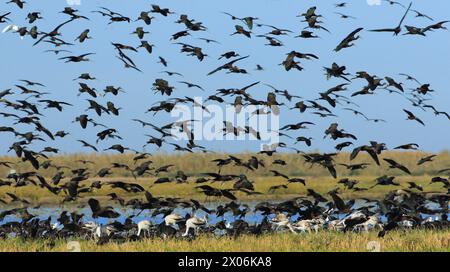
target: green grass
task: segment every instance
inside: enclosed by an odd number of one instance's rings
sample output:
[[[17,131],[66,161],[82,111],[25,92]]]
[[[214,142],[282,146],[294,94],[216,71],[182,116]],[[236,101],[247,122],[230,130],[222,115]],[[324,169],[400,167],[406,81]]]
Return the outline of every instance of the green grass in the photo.
[[[431,251],[450,252],[450,230],[438,231],[417,229],[406,232],[400,231],[389,232],[385,238],[377,238],[377,232],[359,234],[353,233],[338,233],[325,231],[306,235],[297,235],[286,233],[257,236],[242,236],[235,239],[227,237],[218,238],[210,236],[201,236],[192,241],[181,239],[147,239],[135,242],[128,242],[121,244],[111,243],[104,245],[96,245],[94,241],[79,241],[81,251],[92,252],[108,252],[112,251],[131,252],[184,252],[188,251],[195,252],[269,252],[273,251],[292,252],[339,252],[343,251],[356,252],[363,252],[372,251],[370,245],[378,243],[380,251],[385,252],[397,251],[416,252]],[[26,241],[15,238],[13,239],[0,240],[0,251],[9,252],[21,252],[54,251],[58,252],[71,251],[67,240],[56,240],[54,245],[50,245],[49,241],[40,240]],[[77,242],[75,238],[71,240]]]
[[[306,178],[306,187],[301,184],[290,184],[287,189],[282,189],[269,193],[268,190],[271,186],[287,183],[281,178],[277,177],[259,177],[250,179],[254,182],[255,191],[263,193],[260,195],[247,195],[241,192],[235,193],[239,200],[243,201],[262,200],[279,200],[306,195],[306,189],[311,188],[320,193],[324,194],[337,187],[341,187],[341,196],[346,199],[363,197],[375,199],[380,199],[387,193],[393,190],[401,188],[408,188],[406,182],[413,181],[424,187],[426,192],[447,192],[443,188],[441,184],[430,184],[430,176],[411,177],[401,176],[395,180],[402,186],[377,186],[369,190],[365,191],[356,192],[344,189],[342,185],[338,185],[336,180],[330,177]],[[199,185],[192,180],[184,184],[177,184],[173,183],[165,184],[153,184],[155,178],[146,178],[135,180],[132,178],[109,178],[107,179],[95,179],[88,181],[81,182],[80,186],[88,186],[92,181],[97,180],[107,181],[109,180],[131,182],[135,182],[141,185],[155,196],[164,197],[178,197],[186,199],[195,198],[201,201],[207,201],[206,197],[194,187]],[[18,197],[24,198],[34,204],[56,204],[61,202],[65,196],[65,194],[54,195],[47,190],[39,187],[33,186],[18,187],[18,188],[4,186],[0,188],[0,198],[6,200],[10,199],[5,193],[10,192],[15,193]],[[125,199],[138,198],[143,198],[143,193],[131,194],[119,189],[113,189],[109,186],[105,185],[99,190],[95,190],[94,192],[82,195],[78,202],[85,203],[89,197],[93,197],[103,200],[110,198],[105,195],[113,192]],[[364,188],[370,187],[375,184],[374,177],[366,177],[353,177],[361,182],[356,186]],[[211,186],[219,188],[232,188],[232,183],[210,183]],[[209,198],[208,201],[221,200],[227,200],[225,199]]]
[[[337,166],[338,176],[378,176],[386,174],[395,175],[407,175],[399,170],[389,169],[387,165],[381,158],[389,158],[393,159],[409,168],[414,176],[435,175],[439,170],[450,167],[450,152],[446,151],[438,153],[433,162],[431,162],[418,166],[417,163],[419,159],[431,154],[417,151],[408,152],[386,151],[380,157],[381,167],[377,166],[366,153],[362,153],[353,161],[349,162],[349,153],[342,152],[336,158],[336,164],[341,163],[352,164],[365,162],[371,164],[368,168],[361,171],[349,172],[345,167]],[[222,168],[222,173],[235,174],[245,173],[250,176],[259,177],[269,176],[273,175],[267,170],[278,170],[289,176],[322,177],[330,177],[328,171],[322,167],[315,166],[305,163],[304,159],[300,154],[286,153],[278,153],[271,157],[263,155],[257,155],[258,158],[264,160],[266,167],[253,171],[248,171],[241,167],[232,166],[226,166]],[[169,154],[160,153],[147,158],[155,163],[151,165],[156,168],[164,165],[171,164],[175,165],[167,175],[174,176],[177,170],[183,170],[187,175],[194,176],[198,176],[202,173],[218,171],[216,166],[211,160],[219,158],[226,158],[228,154],[210,153],[199,153],[187,154],[183,153]],[[102,154],[72,154],[70,155],[60,155],[48,158],[55,164],[61,166],[67,166],[71,168],[82,168],[87,167],[95,174],[100,168],[110,167],[112,162],[117,162],[126,164],[133,168],[136,166],[133,160],[133,154],[114,155]],[[10,161],[14,163],[14,168],[19,172],[35,171],[28,162],[24,162],[14,157],[0,157],[0,161]],[[113,170],[114,176],[123,177],[131,176],[129,172],[119,169]],[[44,176],[53,176],[57,171],[53,168],[45,170],[40,168],[39,172]],[[272,165],[274,159],[281,159],[286,161],[287,166]],[[234,155],[245,160],[256,154],[246,153]],[[0,177],[7,175],[9,169],[5,167],[0,167]],[[76,161],[81,159],[95,162],[95,165],[78,163]],[[41,163],[45,159],[40,159]],[[164,176],[165,172],[160,175]]]
[[[89,186],[90,182],[98,180],[119,180],[130,182],[137,182],[156,196],[206,199],[194,187],[198,185],[193,181],[206,172],[217,172],[217,166],[210,161],[217,158],[227,158],[227,154],[157,154],[148,158],[153,162],[152,167],[157,168],[164,165],[171,164],[176,165],[167,173],[162,173],[158,175],[148,174],[134,181],[129,172],[121,169],[113,169],[113,175],[105,179],[94,177],[100,168],[110,167],[112,162],[117,162],[126,164],[133,168],[141,162],[134,163],[132,154],[117,155],[95,154],[82,154],[62,155],[50,158],[55,165],[66,166],[73,168],[88,168],[91,175],[89,180],[82,182],[80,186]],[[266,167],[253,171],[231,165],[223,167],[221,172],[228,174],[245,174],[254,182],[255,190],[264,194],[248,196],[240,192],[236,195],[242,200],[275,200],[304,195],[307,188],[311,188],[320,193],[325,193],[337,187],[337,180],[333,179],[326,170],[321,167],[307,165],[300,154],[280,154],[270,157],[261,155],[257,157],[264,160]],[[432,176],[437,175],[438,170],[450,167],[450,152],[440,152],[433,162],[418,166],[416,161],[429,154],[421,152],[398,152],[386,151],[380,158],[392,158],[408,167],[413,172],[410,176],[396,170],[389,169],[383,161],[381,167],[376,166],[366,154],[361,154],[352,163],[367,162],[373,164],[362,171],[350,172],[341,166],[337,166],[338,179],[346,177],[359,180],[361,182],[357,187],[367,188],[373,185],[376,177],[387,174],[397,176],[396,181],[400,182],[402,188],[407,188],[407,181],[413,181],[424,187],[425,191],[432,192],[446,192],[440,184],[429,184]],[[53,204],[61,202],[64,197],[63,192],[57,197],[46,190],[35,186],[29,186],[17,188],[2,186],[0,190],[0,198],[7,200],[6,192],[14,192],[20,197],[24,197],[34,203]],[[342,197],[347,198],[365,197],[372,198],[381,198],[386,193],[400,187],[388,186],[378,186],[370,190],[359,192],[342,190]],[[271,186],[285,184],[284,178],[275,177],[268,170],[277,170],[291,177],[301,177],[307,179],[307,187],[300,184],[291,184],[288,189],[282,189],[272,193],[267,192]],[[190,177],[188,184],[164,184],[151,186],[158,177],[173,177],[178,170],[182,170]],[[143,196],[125,193],[118,189],[112,189],[108,186],[104,186],[101,190],[88,194],[83,197],[93,196],[103,198],[109,193],[114,192],[126,199]],[[34,171],[29,164],[12,157],[0,157],[0,161],[11,161],[18,172]],[[48,169],[41,169],[37,172],[48,179],[57,172],[53,167]],[[349,153],[340,153],[336,159],[336,163],[349,163]],[[208,183],[213,186],[221,188],[231,188],[233,183]],[[274,159],[286,160],[287,166],[272,165]],[[0,165],[0,177],[7,175],[9,169]],[[237,156],[245,161],[255,154],[238,154]],[[89,160],[96,163],[84,165],[76,160]],[[66,177],[71,177],[71,173],[65,168]],[[446,177],[446,173],[440,175]],[[67,179],[60,183],[66,183]],[[80,202],[86,202],[82,198]]]

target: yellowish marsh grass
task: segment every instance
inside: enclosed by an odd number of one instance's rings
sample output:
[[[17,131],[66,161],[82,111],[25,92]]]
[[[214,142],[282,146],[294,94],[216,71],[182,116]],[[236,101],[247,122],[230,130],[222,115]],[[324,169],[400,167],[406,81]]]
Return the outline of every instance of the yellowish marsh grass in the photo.
[[[128,171],[120,169],[112,169],[113,175],[105,179],[101,179],[95,176],[99,169],[111,166],[112,161],[126,164],[133,168],[137,166],[141,161],[136,164],[133,160],[133,154],[116,155],[96,154],[83,154],[63,155],[50,158],[53,164],[72,168],[89,168],[91,178],[87,181],[82,182],[80,186],[89,186],[90,182],[98,180],[119,180],[129,182],[137,182],[156,196],[206,199],[194,187],[198,185],[193,181],[204,173],[217,171],[217,166],[211,160],[218,158],[226,158],[228,154],[195,154],[157,154],[147,159],[153,161],[152,167],[157,168],[164,165],[171,164],[176,165],[167,173],[161,173],[157,176],[150,174],[134,180]],[[325,193],[338,186],[337,181],[330,176],[327,170],[320,167],[307,165],[300,154],[286,154],[280,153],[271,157],[259,155],[257,156],[265,161],[266,167],[253,171],[231,165],[223,167],[221,173],[236,174],[244,173],[254,182],[255,190],[263,194],[247,196],[243,193],[236,193],[240,200],[284,199],[305,194],[307,188],[311,188],[320,193]],[[367,162],[373,164],[364,170],[351,172],[341,166],[337,166],[338,174],[338,179],[346,177],[359,180],[357,187],[368,188],[375,184],[374,179],[379,176],[387,174],[397,176],[396,181],[400,182],[403,188],[408,186],[407,181],[413,181],[424,187],[426,191],[445,192],[441,184],[429,184],[432,176],[436,175],[439,170],[450,167],[450,152],[442,152],[431,162],[418,166],[417,161],[421,158],[430,154],[419,152],[400,152],[386,151],[380,158],[391,158],[408,167],[412,172],[412,177],[396,170],[389,169],[383,161],[381,167],[376,166],[367,154],[362,153],[352,163],[358,163]],[[0,188],[0,198],[8,199],[5,193],[11,191],[36,203],[60,203],[65,195],[55,196],[46,190],[33,186],[28,186],[21,188],[12,188],[4,186]],[[344,198],[366,197],[373,198],[379,198],[389,191],[400,187],[390,186],[378,186],[370,190],[358,192],[343,190],[342,194]],[[300,184],[290,184],[288,189],[283,189],[273,192],[267,192],[271,186],[285,184],[285,179],[278,177],[274,177],[268,170],[277,170],[291,177],[304,177],[307,181],[307,187]],[[152,186],[157,177],[174,177],[177,170],[183,170],[190,178],[188,184],[160,184]],[[109,193],[114,192],[125,198],[142,197],[142,195],[127,194],[120,190],[105,186],[100,190],[84,196],[94,196],[102,198]],[[15,163],[14,168],[19,172],[34,171],[28,163],[24,163],[13,157],[0,157],[0,161],[10,161]],[[57,172],[53,167],[46,169],[40,169],[38,172],[45,177],[50,178]],[[349,153],[340,153],[336,159],[336,163],[349,163]],[[232,188],[232,183],[215,183],[211,186],[222,188]],[[272,165],[274,159],[281,159],[287,162],[287,166]],[[7,175],[9,169],[5,167],[0,167],[0,177]],[[255,154],[237,154],[239,158],[246,160]],[[87,160],[95,162],[95,164],[82,164],[77,160]],[[65,170],[67,178],[72,176]],[[446,173],[440,175],[446,177]],[[67,181],[63,180],[61,184]]]
[[[371,244],[378,243],[382,252],[399,251],[437,251],[450,252],[450,230],[441,231],[425,230],[413,230],[408,232],[396,231],[388,233],[385,238],[377,238],[377,233],[373,232],[361,234],[351,233],[337,233],[325,231],[316,234],[298,235],[288,233],[257,236],[242,236],[235,239],[226,237],[218,238],[207,236],[201,236],[192,241],[177,239],[148,239],[135,242],[129,242],[121,244],[112,243],[99,246],[92,241],[79,241],[81,251],[96,252],[124,251],[129,252],[141,251],[156,252],[183,252],[187,251],[200,252],[268,252],[272,251],[295,252],[332,252],[341,251],[362,252],[373,251]],[[27,251],[31,252],[42,251],[70,251],[66,240],[57,240],[53,246],[49,246],[49,241],[25,241],[17,239],[0,240],[0,251],[13,252]]]
[[[349,161],[349,153],[342,152],[336,158],[336,163],[356,164],[357,163],[368,163],[372,164],[368,168],[361,171],[349,172],[345,167],[337,166],[339,176],[377,176],[386,174],[395,175],[404,175],[406,174],[398,170],[389,169],[387,164],[381,158],[389,158],[393,159],[409,168],[414,176],[431,175],[435,175],[439,170],[450,167],[450,153],[446,151],[439,153],[437,157],[431,162],[418,166],[417,163],[419,159],[431,154],[422,152],[408,152],[386,151],[380,157],[381,167],[377,166],[367,154],[361,153],[354,161]],[[301,154],[283,153],[277,153],[271,157],[260,155],[256,155],[265,161],[266,167],[253,171],[247,171],[241,167],[232,166],[226,166],[222,168],[222,173],[235,174],[245,173],[251,176],[273,176],[268,170],[278,170],[289,176],[307,176],[318,177],[325,176],[329,177],[328,171],[322,167],[315,166],[305,163],[304,159]],[[192,154],[176,153],[178,154],[156,154],[147,159],[154,162],[152,166],[156,168],[164,165],[171,164],[175,165],[167,175],[174,176],[177,170],[183,170],[187,175],[194,176],[199,176],[201,173],[217,171],[217,166],[211,161],[218,158],[227,158],[227,154],[196,153]],[[48,158],[55,164],[61,166],[67,166],[71,168],[89,168],[93,173],[97,173],[101,168],[110,167],[112,162],[117,162],[127,164],[132,168],[139,164],[135,164],[133,160],[133,154],[114,155],[102,154],[74,154],[70,155],[61,155]],[[0,157],[0,161],[9,161],[14,163],[14,168],[19,172],[34,171],[28,162],[24,162],[14,157]],[[129,172],[121,169],[113,169],[114,176],[123,177],[131,176]],[[57,172],[53,167],[46,170],[42,169],[38,172],[45,176],[52,176]],[[245,161],[255,154],[247,153],[241,154],[233,154]],[[272,165],[274,159],[281,159],[287,162],[287,166]],[[9,169],[0,166],[0,177],[4,176],[8,173]],[[87,160],[95,162],[95,165],[90,164],[84,165],[77,160]],[[164,176],[164,172],[160,175]]]
[[[424,176],[412,177],[400,176],[396,180],[402,186],[377,186],[369,190],[365,191],[356,192],[344,189],[342,185],[338,185],[335,179],[328,177],[308,177],[306,182],[307,186],[300,184],[290,184],[287,189],[281,189],[274,192],[267,192],[271,186],[287,183],[282,178],[276,177],[256,177],[251,179],[254,183],[255,191],[263,193],[260,195],[247,195],[241,192],[235,193],[239,200],[243,201],[262,200],[269,200],[286,199],[306,195],[306,189],[310,188],[320,193],[324,194],[337,187],[342,187],[341,194],[343,198],[380,198],[390,191],[401,188],[408,188],[407,181],[413,181],[424,187],[426,192],[446,192],[440,184],[435,183],[430,185],[431,176]],[[168,197],[178,197],[188,199],[195,198],[201,201],[207,201],[206,197],[202,194],[195,187],[199,185],[192,180],[184,184],[158,184],[154,185],[154,178],[149,177],[136,180],[132,178],[119,178],[97,179],[81,182],[80,186],[88,186],[94,180],[135,182],[141,185],[155,196]],[[65,194],[54,195],[47,190],[34,186],[29,186],[14,188],[4,186],[0,188],[0,198],[7,200],[6,192],[13,192],[18,196],[26,199],[33,203],[50,204],[60,203],[63,199]],[[105,185],[99,190],[87,194],[83,194],[79,202],[85,203],[88,197],[93,197],[105,200],[110,192],[114,192],[125,199],[136,198],[143,198],[143,194],[131,194],[119,189],[113,189],[109,186]],[[351,177],[361,181],[357,186],[363,188],[367,188],[375,185],[374,177],[363,176],[365,177]],[[221,188],[231,188],[233,183],[207,183],[214,187]],[[221,200],[226,200],[228,199],[209,198],[208,201]]]

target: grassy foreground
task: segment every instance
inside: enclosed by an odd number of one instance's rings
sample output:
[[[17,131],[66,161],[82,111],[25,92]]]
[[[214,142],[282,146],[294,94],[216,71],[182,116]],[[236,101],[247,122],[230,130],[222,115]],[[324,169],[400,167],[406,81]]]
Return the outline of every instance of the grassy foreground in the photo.
[[[121,244],[112,243],[98,246],[92,241],[79,241],[79,249],[83,252],[115,252],[119,251],[132,252],[183,252],[187,251],[194,252],[260,252],[280,251],[289,252],[339,252],[343,251],[360,252],[379,251],[383,252],[400,251],[408,252],[417,251],[429,251],[450,252],[450,230],[441,231],[425,230],[413,230],[407,232],[397,231],[388,233],[384,239],[377,238],[377,232],[373,232],[361,234],[349,233],[320,232],[316,234],[298,235],[287,233],[266,235],[257,237],[251,236],[243,236],[236,239],[226,237],[220,238],[202,236],[192,241],[177,239],[164,240],[160,239],[149,239],[136,242],[129,242]],[[36,252],[47,251],[62,252],[73,251],[74,241],[57,240],[54,245],[49,245],[47,241],[25,241],[18,239],[0,240],[0,252]]]

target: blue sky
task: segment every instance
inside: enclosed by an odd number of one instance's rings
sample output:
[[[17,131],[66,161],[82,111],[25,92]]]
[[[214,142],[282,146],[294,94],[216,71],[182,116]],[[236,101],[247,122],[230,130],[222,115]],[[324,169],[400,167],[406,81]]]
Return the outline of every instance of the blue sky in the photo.
[[[404,12],[403,8],[382,3],[378,6],[368,5],[366,1],[349,1],[348,7],[339,10],[334,7],[335,1],[298,1],[282,0],[210,1],[201,0],[179,1],[129,1],[126,5],[120,0],[98,1],[81,0],[81,6],[74,6],[84,15],[89,17],[90,21],[78,21],[62,28],[63,38],[71,43],[84,29],[90,28],[93,39],[68,49],[76,55],[95,51],[92,62],[76,64],[65,64],[53,55],[42,52],[52,47],[43,43],[33,47],[31,37],[21,40],[13,33],[0,34],[1,68],[0,90],[14,86],[19,78],[42,82],[48,88],[40,89],[50,92],[49,99],[66,101],[75,105],[60,113],[53,110],[44,111],[43,123],[53,131],[64,129],[72,134],[64,139],[43,145],[36,142],[36,149],[46,145],[53,145],[65,152],[86,151],[75,140],[83,139],[94,144],[99,128],[83,130],[70,122],[88,107],[87,96],[77,97],[78,84],[71,80],[87,71],[98,80],[88,83],[99,91],[108,85],[120,86],[127,92],[116,97],[98,98],[100,105],[112,100],[118,107],[124,108],[119,118],[110,116],[98,117],[91,111],[87,113],[96,120],[118,129],[124,141],[108,141],[98,145],[103,149],[116,142],[139,150],[145,141],[144,133],[158,135],[149,128],[145,129],[130,119],[139,118],[157,124],[165,124],[173,120],[163,113],[154,116],[145,113],[152,103],[168,98],[153,94],[151,88],[155,78],[164,78],[176,86],[174,97],[211,95],[216,89],[242,87],[259,80],[308,99],[316,99],[319,93],[343,82],[337,79],[325,80],[323,66],[329,67],[334,62],[346,66],[349,73],[365,70],[380,77],[390,76],[414,88],[414,83],[404,81],[398,73],[412,74],[423,83],[430,83],[434,91],[431,103],[441,110],[450,112],[450,70],[449,65],[450,32],[443,30],[431,32],[427,37],[409,36],[394,37],[388,33],[372,33],[365,30],[396,26]],[[386,119],[387,123],[371,123],[346,111],[336,110],[337,118],[322,119],[310,114],[300,114],[295,111],[282,111],[280,125],[312,120],[316,125],[307,130],[290,134],[295,137],[300,135],[315,138],[312,148],[329,152],[338,142],[322,139],[324,130],[333,122],[338,122],[341,128],[358,136],[357,145],[366,144],[370,140],[385,142],[390,147],[412,142],[420,144],[421,149],[434,152],[450,148],[448,137],[450,133],[449,121],[443,116],[435,117],[432,113],[413,108],[407,100],[380,90],[375,96],[357,96],[354,100],[368,117]],[[250,16],[259,17],[259,22],[292,30],[296,33],[281,39],[284,47],[267,47],[263,38],[248,39],[240,35],[232,36],[236,22],[224,15],[222,10],[240,17]],[[42,30],[50,30],[68,17],[59,13],[67,4],[64,0],[29,1],[24,11],[11,4],[0,3],[0,14],[11,11],[11,19],[21,27],[29,11],[41,11],[44,18],[35,24]],[[174,24],[180,14],[188,14],[190,19],[203,22],[208,29],[178,41],[200,46],[208,56],[201,64],[197,59],[179,53],[180,46],[168,41],[171,35],[184,29],[184,25]],[[151,33],[145,39],[156,45],[152,56],[143,51],[129,54],[144,73],[123,69],[122,63],[116,58],[111,42],[118,42],[135,46],[139,45],[139,39],[130,33],[138,26],[142,26]],[[151,2],[169,8],[178,14],[167,17],[157,16],[149,27],[140,22],[108,24],[106,17],[90,12],[104,6],[134,19],[144,10],[150,10]],[[313,40],[293,39],[306,26],[297,15],[314,5],[318,7],[317,12],[323,15],[324,26],[332,32],[314,31],[322,38]],[[223,72],[207,77],[207,73],[223,63],[217,60],[220,54],[235,49],[241,56],[250,55],[249,59],[239,63],[251,75],[230,75]],[[440,21],[449,19],[450,2],[443,0],[430,1],[415,1],[412,7]],[[285,72],[279,64],[291,50],[317,54],[321,60],[301,61],[305,71]],[[254,151],[259,149],[259,143],[254,141],[198,142],[217,151]],[[356,46],[338,53],[332,51],[343,38],[357,27],[365,27]],[[415,18],[411,12],[404,24],[425,27],[433,22],[423,18]],[[426,123],[425,127],[406,119],[403,108],[412,110]],[[0,137],[0,154],[4,154],[15,139],[3,133]],[[248,91],[257,98],[264,99],[269,89],[262,84]],[[200,84],[207,92],[184,88],[177,80],[184,80]],[[346,95],[361,89],[366,82],[355,79]],[[163,69],[183,73],[184,78],[169,77],[162,74]],[[169,67],[165,68],[158,64],[158,55],[168,59]],[[205,44],[199,37],[218,40],[221,44]],[[358,18],[343,20],[335,12],[342,12]],[[265,71],[253,71],[257,62],[264,67]],[[263,28],[254,30],[256,34],[264,34],[270,30]],[[3,119],[0,125],[9,125],[9,121]],[[402,1],[406,6],[410,2]]]

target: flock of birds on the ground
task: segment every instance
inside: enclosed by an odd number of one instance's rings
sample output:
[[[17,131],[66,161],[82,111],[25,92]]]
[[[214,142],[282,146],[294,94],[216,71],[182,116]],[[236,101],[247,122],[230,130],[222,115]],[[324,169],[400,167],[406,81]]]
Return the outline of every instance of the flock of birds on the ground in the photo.
[[[272,165],[287,165],[282,159],[269,161],[279,149],[294,150],[309,164],[325,168],[334,178],[338,178],[335,159],[338,153],[352,146],[358,136],[343,129],[334,121],[323,134],[337,142],[335,153],[307,153],[282,141],[268,146],[247,160],[231,155],[213,160],[218,170],[196,178],[187,176],[181,169],[174,177],[164,176],[174,165],[155,166],[150,159],[151,153],[137,151],[117,143],[101,150],[98,144],[108,140],[123,140],[117,130],[94,120],[93,114],[81,114],[72,121],[79,124],[81,129],[102,127],[97,134],[96,145],[80,139],[79,143],[88,150],[98,152],[107,151],[134,153],[134,165],[115,162],[95,174],[89,170],[90,161],[79,161],[85,167],[72,169],[57,164],[51,156],[61,152],[50,145],[38,151],[31,148],[32,143],[53,141],[71,134],[65,130],[51,131],[42,122],[43,110],[61,111],[76,104],[47,98],[52,94],[39,90],[46,87],[42,83],[23,79],[13,87],[0,92],[2,124],[0,133],[12,133],[17,140],[8,147],[24,163],[29,163],[36,171],[18,173],[13,171],[4,179],[0,179],[0,185],[15,188],[30,186],[40,187],[62,197],[64,203],[85,202],[85,194],[95,192],[104,186],[119,189],[125,193],[144,194],[143,198],[125,199],[115,193],[107,195],[117,204],[139,211],[122,222],[115,220],[122,215],[111,206],[101,204],[97,198],[88,198],[87,203],[91,210],[91,218],[108,218],[109,223],[104,225],[84,220],[85,215],[75,212],[62,211],[55,224],[52,218],[42,219],[28,212],[31,202],[10,192],[0,202],[8,206],[19,202],[23,207],[3,210],[0,214],[0,237],[7,237],[13,234],[23,238],[92,237],[99,242],[135,240],[144,237],[193,237],[200,232],[224,235],[259,234],[288,230],[295,233],[317,231],[324,229],[361,232],[378,229],[380,237],[392,229],[421,227],[449,228],[447,217],[450,185],[449,178],[442,177],[450,172],[450,168],[440,170],[430,183],[443,184],[443,192],[429,192],[414,182],[409,182],[408,187],[391,192],[381,200],[365,199],[365,205],[355,206],[355,200],[346,201],[341,198],[339,188],[322,195],[312,189],[307,190],[307,195],[279,203],[262,202],[251,208],[238,202],[237,193],[256,195],[254,183],[243,173]],[[267,84],[263,87],[269,89],[266,100],[259,100],[251,96],[250,89],[264,84],[256,82],[241,88],[222,88],[207,97],[207,101],[224,104],[227,97],[231,97],[237,114],[246,106],[253,105],[260,107],[253,115],[279,114],[283,107],[303,113],[308,111],[321,118],[337,117],[332,111],[339,105],[344,105],[343,109],[372,122],[385,122],[384,119],[367,117],[351,98],[358,96],[369,96],[383,91],[406,98],[414,109],[403,109],[406,119],[425,125],[417,111],[431,111],[438,118],[450,119],[448,113],[432,105],[430,93],[436,92],[428,85],[407,74],[379,77],[362,70],[351,75],[344,66],[333,63],[328,67],[324,67],[325,79],[336,78],[344,82],[318,94],[318,98],[309,100]],[[38,12],[29,11],[26,25],[18,26],[9,19],[14,11],[0,13],[0,23],[5,26],[3,31],[18,35],[26,42],[31,39],[31,46],[54,46],[44,52],[55,54],[64,63],[89,62],[95,53],[72,54],[72,48],[81,48],[93,38],[87,28],[77,38],[63,36],[64,28],[81,20],[88,21],[90,16],[101,16],[107,24],[129,24],[137,27],[132,34],[137,36],[139,46],[112,42],[116,57],[125,68],[141,72],[131,55],[144,50],[146,54],[155,55],[154,45],[145,39],[155,17],[167,20],[177,17],[176,23],[186,28],[172,35],[171,41],[181,47],[181,53],[194,57],[201,63],[209,56],[204,48],[181,41],[190,36],[198,36],[207,29],[206,25],[184,14],[178,15],[170,9],[153,4],[133,18],[104,7],[85,15],[69,6],[60,12],[66,18],[53,29],[40,29],[36,24],[46,16]],[[195,199],[166,198],[154,196],[137,182],[107,181],[93,181],[113,175],[114,169],[126,170],[135,178],[154,176],[155,184],[197,182],[196,188],[209,198],[232,201],[209,209]],[[212,152],[196,143],[191,127],[195,120],[184,120],[160,126],[136,117],[133,121],[156,131],[157,135],[149,135],[145,146],[173,146],[176,152]],[[371,32],[426,36],[446,29],[447,21],[436,21],[431,17],[397,1],[386,1],[398,8],[400,20],[393,27],[367,30]],[[262,19],[250,16],[242,17],[222,12],[235,25],[230,35],[243,35],[242,39],[264,39],[267,46],[284,47],[282,38],[293,35],[293,31],[282,27],[264,24]],[[101,93],[90,84],[97,78],[87,72],[75,77],[79,87],[79,96],[89,97],[87,111],[94,111],[99,118],[103,115],[119,116],[123,109],[111,102],[101,103],[97,98],[124,95],[124,88],[117,86],[106,86]],[[410,170],[399,162],[389,158],[379,159],[379,154],[388,149],[385,143],[372,141],[355,148],[350,153],[349,163],[338,165],[352,171],[364,170],[370,163],[350,164],[360,153],[366,152],[378,167],[384,161],[391,168],[411,174]],[[148,113],[170,112],[181,104],[207,109],[188,96],[174,97],[176,88],[168,79],[158,78],[153,82],[153,91],[169,99],[157,103],[148,109]],[[301,20],[301,30],[295,39],[317,39],[322,32],[328,32],[319,9],[312,7],[298,15]],[[225,63],[210,71],[209,76],[218,73],[249,74],[244,65],[252,56],[242,56],[236,51],[228,51],[217,57]],[[316,54],[289,51],[279,65],[288,72],[303,69],[303,61],[319,60]],[[278,132],[282,139],[292,139],[309,147],[313,139],[303,136],[293,137],[289,134],[314,126],[313,122],[305,121],[283,126]],[[223,128],[223,134],[248,134],[259,140],[260,133],[252,127],[235,127],[232,122],[226,121]],[[365,28],[357,28],[336,45],[335,52],[349,49],[358,41]],[[285,184],[274,186],[269,191],[282,189],[293,183],[307,184],[305,179],[286,175],[279,171],[268,169],[273,175],[285,180]],[[354,192],[372,189],[357,187],[358,181],[350,178],[342,178],[337,183]],[[374,186],[400,186],[393,176],[384,175],[376,179]],[[359,79],[367,84],[362,90],[350,93],[350,97],[344,95],[350,83]],[[188,136],[188,143],[171,142],[173,128],[177,128]],[[142,211],[151,211],[153,218],[159,217],[163,221],[157,224],[150,220],[133,221]],[[412,12],[418,20],[430,21],[423,28],[404,24]],[[260,223],[250,224],[245,221],[245,215],[252,212],[261,214],[264,218]],[[242,174],[238,175],[220,173],[225,165],[234,165],[242,169]],[[343,21],[356,18],[342,12],[348,4],[339,2],[335,7]],[[201,85],[185,81],[178,81],[178,85],[207,92]],[[414,142],[393,148],[397,150],[416,150],[420,147]],[[58,172],[52,177],[44,177],[38,170],[53,168]],[[26,11],[27,3],[20,0],[10,0],[10,4]],[[424,167],[438,155],[429,155],[416,163]],[[167,70],[170,64],[163,56],[158,56],[158,64]],[[221,42],[200,36],[199,40],[210,46]],[[183,76],[179,72],[166,70],[162,72],[170,78]],[[15,162],[0,161],[0,167],[14,169]],[[175,213],[176,208],[192,209],[184,216]],[[210,225],[207,217],[214,213],[218,222]],[[234,185],[226,190],[216,185],[225,183]],[[9,215],[21,220],[3,221]],[[225,214],[232,214],[232,222],[224,219]],[[260,64],[256,64],[255,71],[265,70]],[[28,131],[21,131],[18,127],[28,127]],[[197,211],[204,213],[204,217],[198,216]],[[13,95],[21,98],[12,101]],[[3,125],[10,120],[12,125]]]

